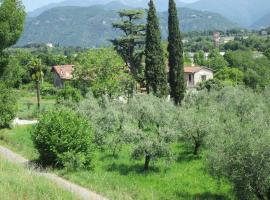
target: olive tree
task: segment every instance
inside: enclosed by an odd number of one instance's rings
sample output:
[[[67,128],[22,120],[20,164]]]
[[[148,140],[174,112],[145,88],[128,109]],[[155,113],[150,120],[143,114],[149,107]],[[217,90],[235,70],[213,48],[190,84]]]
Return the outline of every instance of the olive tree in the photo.
[[[264,97],[260,94],[244,88],[224,88],[220,93],[212,96],[213,100],[219,104],[219,129],[218,134],[211,134],[208,138],[208,147],[207,160],[209,171],[215,176],[228,178],[227,179],[233,184],[236,195],[239,199],[254,199],[265,200],[270,199],[270,134],[269,130],[270,122],[268,106],[265,102]]]
[[[173,140],[175,134],[174,123],[175,118],[174,113],[175,108],[173,103],[169,102],[165,99],[158,98],[151,95],[137,95],[129,102],[128,107],[128,111],[132,117],[131,116],[130,131],[131,131],[129,135],[132,139],[132,158],[137,159],[144,158],[144,170],[148,170],[151,160],[160,158],[164,157],[169,158],[171,155],[171,143]]]

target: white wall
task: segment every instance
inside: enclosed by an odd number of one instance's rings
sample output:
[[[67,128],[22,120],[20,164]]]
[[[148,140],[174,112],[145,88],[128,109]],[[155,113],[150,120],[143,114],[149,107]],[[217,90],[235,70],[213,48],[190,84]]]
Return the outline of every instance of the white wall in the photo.
[[[195,73],[194,78],[194,83],[196,87],[199,83],[203,82],[202,81],[202,76],[206,76],[206,80],[213,79],[214,77],[213,72],[211,70],[205,69],[200,70],[199,72]]]

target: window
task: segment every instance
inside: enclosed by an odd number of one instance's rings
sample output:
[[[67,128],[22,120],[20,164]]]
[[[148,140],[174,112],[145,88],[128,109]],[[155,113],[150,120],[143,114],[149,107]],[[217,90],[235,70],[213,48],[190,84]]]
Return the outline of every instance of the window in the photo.
[[[202,75],[201,77],[202,81],[206,81],[206,77],[207,79],[206,75]]]
[[[192,82],[192,74],[189,74],[189,82]]]

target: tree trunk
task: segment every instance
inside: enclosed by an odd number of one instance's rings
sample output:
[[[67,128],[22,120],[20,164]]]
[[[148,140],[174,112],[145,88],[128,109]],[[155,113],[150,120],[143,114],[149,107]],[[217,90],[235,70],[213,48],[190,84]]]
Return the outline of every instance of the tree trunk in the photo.
[[[40,110],[40,81],[37,81],[36,86],[37,92],[36,90],[37,94],[37,104],[39,112]]]
[[[200,143],[196,142],[195,141],[194,154],[194,155],[198,155],[200,146],[201,146]]]
[[[151,158],[148,154],[145,158],[144,170],[147,171],[149,170],[149,165]]]

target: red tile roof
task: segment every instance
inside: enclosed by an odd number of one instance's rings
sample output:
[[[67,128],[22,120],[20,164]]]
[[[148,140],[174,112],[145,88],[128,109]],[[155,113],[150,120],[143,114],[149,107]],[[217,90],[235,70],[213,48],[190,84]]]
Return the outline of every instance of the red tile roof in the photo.
[[[53,66],[52,70],[57,73],[62,80],[71,80],[73,77],[72,72],[73,74],[74,69],[74,65],[61,65],[59,66]]]
[[[184,72],[187,73],[196,73],[203,69],[206,69],[212,71],[211,69],[201,66],[185,66],[184,68]]]

